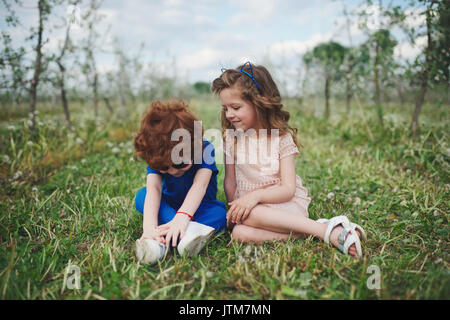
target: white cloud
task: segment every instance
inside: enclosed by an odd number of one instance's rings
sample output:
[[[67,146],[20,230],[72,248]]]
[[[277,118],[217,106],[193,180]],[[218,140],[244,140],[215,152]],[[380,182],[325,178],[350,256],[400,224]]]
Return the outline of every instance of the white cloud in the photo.
[[[210,47],[205,47],[195,52],[186,54],[180,57],[180,63],[184,66],[189,69],[195,69],[207,67],[211,66],[211,64],[219,62],[223,56],[222,52]]]
[[[295,40],[276,42],[271,45],[269,49],[269,56],[276,58],[277,56],[290,57],[303,54],[307,51],[311,49],[315,46],[320,43],[329,41],[331,38],[331,34],[314,34],[310,39],[303,41]]]
[[[394,57],[399,60],[401,60],[405,59],[411,61],[417,57],[423,50],[427,44],[427,38],[426,36],[422,36],[418,38],[417,37],[415,45],[413,45],[408,41],[404,41],[399,43],[394,49]]]

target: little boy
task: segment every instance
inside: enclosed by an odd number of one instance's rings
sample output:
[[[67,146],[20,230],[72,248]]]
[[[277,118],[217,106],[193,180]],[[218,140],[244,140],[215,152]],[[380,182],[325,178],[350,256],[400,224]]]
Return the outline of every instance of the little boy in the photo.
[[[206,140],[202,139],[203,133],[197,137],[194,133],[194,124],[196,119],[182,100],[172,100],[165,104],[159,101],[153,102],[142,120],[140,131],[136,137],[134,143],[137,155],[147,162],[147,183],[145,187],[138,191],[135,200],[136,209],[143,214],[143,233],[140,239],[136,240],[136,255],[138,260],[144,263],[153,264],[163,257],[166,251],[170,246],[177,247],[179,253],[192,255],[200,252],[214,232],[222,231],[226,225],[226,211],[224,203],[216,199],[218,170],[214,160],[214,150],[212,144]],[[172,133],[178,129],[190,136],[190,141],[181,141],[187,148],[182,149],[182,160],[180,157],[178,141],[172,141]],[[202,150],[201,164],[194,160],[194,148],[200,146]]]

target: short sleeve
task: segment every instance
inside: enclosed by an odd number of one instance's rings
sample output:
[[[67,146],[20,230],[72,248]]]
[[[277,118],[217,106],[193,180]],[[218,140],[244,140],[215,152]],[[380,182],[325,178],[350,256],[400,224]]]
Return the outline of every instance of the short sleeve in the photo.
[[[280,159],[284,158],[290,155],[299,153],[299,151],[293,139],[291,134],[286,134],[280,138]]]
[[[234,139],[227,131],[223,140],[223,150],[226,156],[230,157],[234,157],[234,150],[235,146],[234,143]]]
[[[214,173],[218,173],[218,171],[215,160],[215,154],[214,145],[208,141],[204,139],[203,147],[203,151],[202,162],[199,166],[199,169],[203,168],[210,169]]]
[[[150,166],[147,166],[147,175],[153,173],[153,174],[157,174],[162,175],[161,172],[158,171],[154,169],[150,168]]]

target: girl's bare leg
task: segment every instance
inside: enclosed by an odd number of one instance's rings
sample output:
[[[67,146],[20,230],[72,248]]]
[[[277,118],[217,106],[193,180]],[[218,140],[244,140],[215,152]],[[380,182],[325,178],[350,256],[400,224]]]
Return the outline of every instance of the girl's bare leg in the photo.
[[[287,240],[290,236],[297,239],[300,235],[293,233],[285,233],[281,233],[253,227],[246,225],[242,224],[238,224],[234,226],[232,233],[232,238],[240,242],[260,242],[274,240],[283,240],[283,241]]]
[[[300,214],[286,211],[274,208],[270,208],[262,205],[256,205],[253,209],[247,219],[243,221],[244,225],[260,229],[271,231],[282,234],[288,234],[292,231],[298,234],[312,235],[322,240],[324,239],[325,233],[327,228],[326,224],[319,223]],[[338,247],[338,237],[343,228],[340,226],[334,228],[330,235],[330,241],[334,246]],[[356,256],[356,248],[353,244],[349,249],[349,255]]]

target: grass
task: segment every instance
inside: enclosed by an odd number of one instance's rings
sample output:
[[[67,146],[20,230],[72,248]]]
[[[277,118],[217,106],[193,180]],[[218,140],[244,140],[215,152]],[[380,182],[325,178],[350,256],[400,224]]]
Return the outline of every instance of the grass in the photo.
[[[139,116],[146,105],[137,106],[136,111],[95,121],[80,105],[74,111],[74,131],[68,131],[60,114],[38,114],[38,131],[34,136],[28,130],[26,118],[11,120],[0,123],[0,213],[0,299],[441,299],[450,299],[449,250],[449,180],[448,107],[426,105],[423,111],[421,137],[415,141],[410,139],[408,129],[410,113],[394,105],[387,106],[384,127],[377,125],[376,114],[367,105],[363,108],[375,139],[371,140],[357,108],[349,117],[343,115],[344,106],[334,105],[334,117],[327,121],[316,117],[317,110],[314,103],[299,106],[290,100],[287,107],[291,114],[291,124],[299,128],[299,139],[303,146],[301,153],[296,159],[296,169],[311,197],[310,217],[314,219],[344,214],[367,229],[368,239],[363,245],[364,258],[360,261],[344,255],[324,243],[312,238],[257,244],[241,244],[231,241],[228,231],[217,235],[199,256],[187,258],[174,253],[154,266],[139,265],[134,256],[134,240],[141,235],[142,217],[134,208],[134,195],[145,183],[145,163],[133,160],[132,135],[139,127]],[[217,100],[202,98],[189,102],[207,128],[220,128]],[[81,273],[81,288],[72,290],[65,286],[67,266],[78,265]],[[368,289],[367,281],[372,274],[366,270],[372,265],[379,266],[381,273],[381,290]],[[219,165],[219,199],[223,201],[223,165]]]

